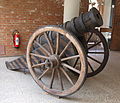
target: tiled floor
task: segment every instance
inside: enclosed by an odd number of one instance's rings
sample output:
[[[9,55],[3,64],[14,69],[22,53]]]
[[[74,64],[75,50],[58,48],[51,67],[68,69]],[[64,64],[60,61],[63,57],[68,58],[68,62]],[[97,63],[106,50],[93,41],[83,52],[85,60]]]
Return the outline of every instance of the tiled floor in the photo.
[[[65,98],[58,99],[58,98],[53,96],[46,93],[35,83],[29,73],[25,75],[25,74],[20,72],[16,72],[8,70],[7,69],[4,63],[6,62],[4,61],[9,61],[14,59],[17,57],[0,58],[0,103],[120,103],[120,52],[110,52],[110,56],[109,61],[107,65],[103,71],[101,73],[94,77],[87,79],[85,83],[81,89],[79,91],[72,95]]]

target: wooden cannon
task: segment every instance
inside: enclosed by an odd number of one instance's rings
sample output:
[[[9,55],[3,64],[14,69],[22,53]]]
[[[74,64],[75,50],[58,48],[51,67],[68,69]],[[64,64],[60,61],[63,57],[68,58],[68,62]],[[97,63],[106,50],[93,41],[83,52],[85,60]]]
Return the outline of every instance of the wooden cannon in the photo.
[[[10,62],[6,62],[6,65],[8,69],[13,70],[19,70],[24,68],[28,68],[30,72],[30,73],[37,84],[45,91],[53,95],[60,96],[58,97],[63,97],[74,93],[75,92],[82,86],[86,79],[86,77],[91,77],[101,72],[105,66],[108,60],[109,55],[109,51],[106,40],[102,34],[102,33],[97,30],[97,27],[100,27],[103,23],[102,17],[101,16],[98,10],[94,8],[92,8],[89,12],[85,13],[81,13],[79,17],[76,17],[69,21],[61,25],[55,26],[43,26],[37,29],[30,38],[28,43],[26,56],[23,56],[17,59]]]

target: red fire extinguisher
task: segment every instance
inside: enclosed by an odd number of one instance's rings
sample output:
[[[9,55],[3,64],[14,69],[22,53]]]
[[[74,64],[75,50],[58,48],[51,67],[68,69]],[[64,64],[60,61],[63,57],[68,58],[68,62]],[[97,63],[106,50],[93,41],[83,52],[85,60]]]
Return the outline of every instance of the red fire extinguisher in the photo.
[[[12,36],[13,34],[13,40],[14,46],[15,48],[19,48],[20,44],[20,36],[18,30],[14,30]]]

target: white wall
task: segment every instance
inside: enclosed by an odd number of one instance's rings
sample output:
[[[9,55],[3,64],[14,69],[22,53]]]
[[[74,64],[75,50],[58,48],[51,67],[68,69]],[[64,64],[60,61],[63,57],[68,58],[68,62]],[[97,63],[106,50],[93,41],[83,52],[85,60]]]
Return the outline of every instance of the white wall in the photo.
[[[63,22],[69,21],[74,17],[79,16],[80,4],[80,0],[64,0],[64,16],[63,20],[64,18]]]
[[[112,0],[105,0],[104,7],[104,11],[103,18],[104,22],[103,26],[105,27],[109,27],[110,19],[111,7]]]

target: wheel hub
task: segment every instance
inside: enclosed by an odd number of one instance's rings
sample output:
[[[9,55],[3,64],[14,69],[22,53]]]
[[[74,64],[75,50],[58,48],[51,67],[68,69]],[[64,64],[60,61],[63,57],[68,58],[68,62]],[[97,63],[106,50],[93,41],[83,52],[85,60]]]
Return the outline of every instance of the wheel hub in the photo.
[[[45,60],[45,67],[48,68],[56,68],[60,66],[61,61],[58,55],[54,54],[55,55],[51,55],[48,59]]]

